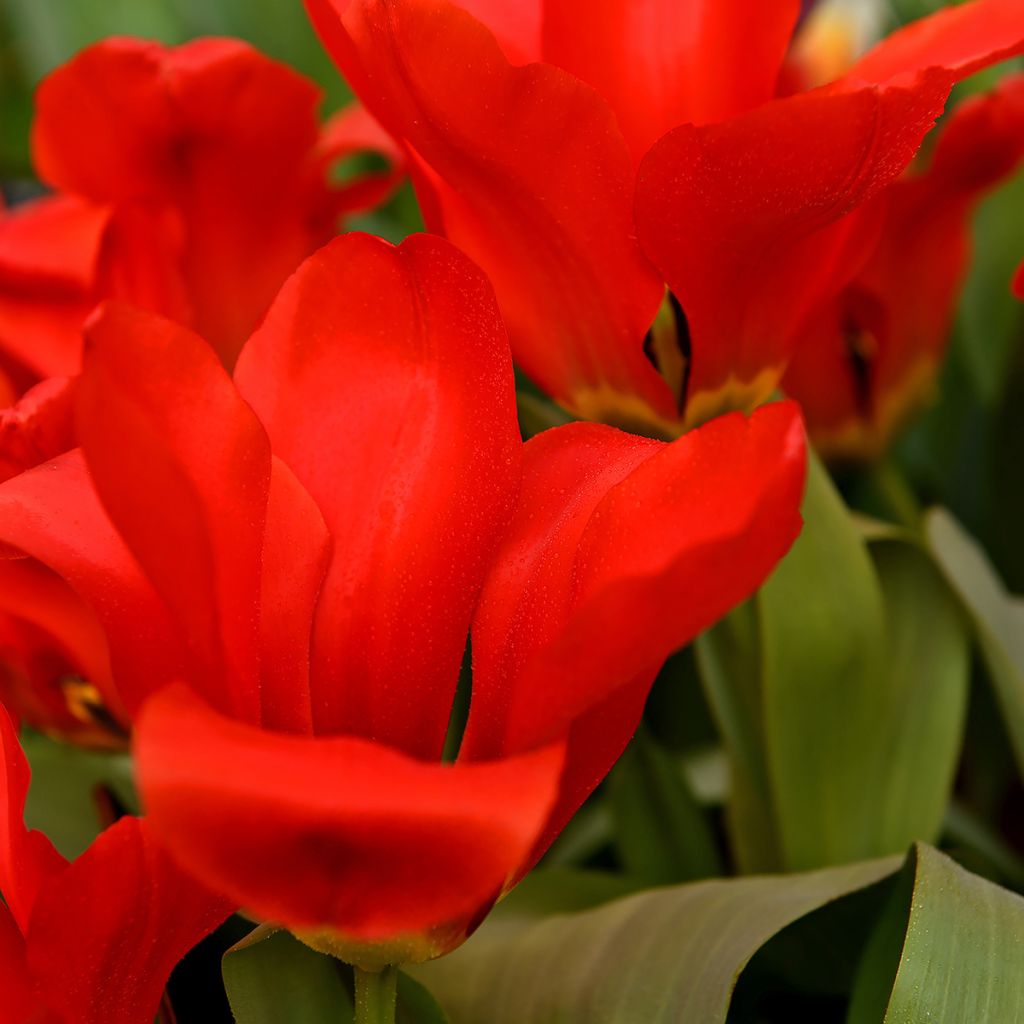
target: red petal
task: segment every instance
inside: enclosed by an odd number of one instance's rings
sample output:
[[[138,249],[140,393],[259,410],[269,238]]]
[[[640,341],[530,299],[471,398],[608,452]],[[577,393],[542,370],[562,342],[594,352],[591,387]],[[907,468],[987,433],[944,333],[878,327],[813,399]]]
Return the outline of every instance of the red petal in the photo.
[[[902,75],[932,67],[940,67],[955,73],[957,78],[962,78],[982,68],[1024,52],[1024,14],[1019,0],[976,0],[940,10],[905,27],[886,38],[856,64],[847,76],[848,80],[884,83]]]
[[[738,0],[579,0],[545,4],[543,59],[564,68],[596,88],[615,109],[620,124],[637,162],[659,137],[680,124],[723,121],[771,99],[800,10],[799,0],[782,0],[752,4]]]
[[[480,758],[527,749],[565,732],[581,715],[645,672],[650,680],[667,655],[687,642],[758,587],[797,536],[804,471],[803,432],[794,403],[763,407],[749,420],[737,414],[715,420],[669,445],[643,440],[595,425],[577,425],[543,433],[528,444],[522,511],[510,531],[482,597],[473,628],[474,692],[465,745],[466,756]]]
[[[688,318],[692,349],[687,414],[692,423],[731,405],[750,405],[770,394],[792,352],[796,327],[833,272],[833,260],[845,243],[843,226],[821,231],[899,176],[942,109],[951,83],[944,71],[924,74],[911,88],[864,88],[854,92],[814,92],[774,102],[724,124],[676,129],[655,145],[641,166],[637,189],[637,226],[645,249],[679,299]]]
[[[330,538],[319,509],[288,467],[276,457],[273,461],[262,562],[262,584],[260,604],[261,649],[260,654],[260,692],[263,724],[268,728],[311,734],[313,725],[310,689],[310,650],[315,609],[329,560]]]
[[[643,258],[636,243],[632,214],[633,165],[612,112],[596,93],[569,74],[548,65],[510,66],[490,33],[474,18],[452,5],[408,0],[354,0],[308,0],[307,6],[326,44],[365,104],[393,135],[409,145],[421,195],[428,200],[430,226],[448,236],[488,272],[510,330],[514,354],[526,373],[560,401],[588,415],[629,413],[675,419],[675,399],[643,353],[643,339],[663,296],[662,283]]]
[[[1019,299],[1024,300],[1024,262],[1018,268],[1014,277],[1012,286],[1014,295]]]
[[[23,471],[71,450],[75,445],[73,426],[74,380],[67,378],[52,378],[37,385],[23,396],[15,406],[0,410],[0,482]]]
[[[203,678],[192,680],[215,704],[246,718],[259,719],[258,658],[257,648],[261,557],[270,479],[270,451],[266,435],[252,411],[240,397],[210,348],[191,332],[157,316],[109,304],[90,322],[78,398],[77,429],[95,486],[116,527],[179,622],[188,645],[205,671]]]
[[[375,941],[428,930],[442,946],[461,937],[472,919],[489,906],[530,849],[554,799],[562,763],[559,746],[493,764],[459,766],[421,763],[380,745],[354,738],[306,739],[265,732],[215,715],[178,687],[155,697],[143,713],[137,733],[136,752],[141,789],[153,826],[183,864],[217,890],[261,916],[296,929],[333,930],[346,936]]]
[[[228,902],[209,893],[179,869],[152,837],[145,821],[123,817],[41,892],[33,912],[28,937],[28,963],[37,988],[50,1006],[63,1012],[65,1020],[81,1024],[144,1024],[153,1020],[170,973],[181,957],[224,920],[231,910]]]
[[[266,425],[275,450],[318,503],[333,541],[333,556],[317,612],[313,654],[314,721],[318,732],[341,731],[374,738],[427,758],[439,757],[474,603],[490,557],[511,514],[518,481],[520,447],[507,342],[488,283],[480,271],[446,241],[415,235],[398,248],[365,235],[348,235],[313,255],[288,283],[240,359],[236,376],[239,388]]]
[[[27,968],[25,941],[20,930],[9,909],[0,901],[0,992],[3,992],[5,1024],[46,1024],[36,1013],[39,1007]]]
[[[5,709],[0,705],[0,851],[0,893],[23,934],[27,933],[29,921],[41,889],[47,885],[50,878],[63,869],[66,863],[42,832],[27,829],[24,823],[24,807],[30,779],[29,766],[12,723]]]
[[[24,204],[0,216],[0,283],[30,289],[41,280],[51,285],[58,284],[77,294],[88,294],[94,286],[101,244],[111,215],[110,208],[71,196],[51,196]]]
[[[0,554],[10,556],[9,547],[25,553],[60,574],[95,613],[109,640],[112,672],[121,698],[131,713],[146,695],[173,679],[193,676],[185,667],[183,644],[166,609],[102,509],[80,453],[75,451],[0,484]],[[103,693],[116,715],[118,706],[117,695]],[[89,679],[103,690],[104,679]],[[71,646],[66,634],[60,639]]]
[[[459,0],[458,6],[485,25],[494,35],[510,63],[520,64],[541,59],[541,45],[542,23],[547,16],[545,0],[515,0],[514,4],[505,0]]]

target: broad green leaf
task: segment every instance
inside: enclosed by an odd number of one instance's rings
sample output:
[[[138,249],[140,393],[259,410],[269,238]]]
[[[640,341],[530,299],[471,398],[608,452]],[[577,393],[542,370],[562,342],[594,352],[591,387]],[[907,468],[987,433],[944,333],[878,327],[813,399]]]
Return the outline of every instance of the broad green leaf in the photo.
[[[709,821],[694,797],[684,777],[680,759],[674,758],[663,749],[641,728],[609,778],[607,791],[614,822],[617,849],[628,874],[646,885],[660,885],[720,875],[722,870]]]
[[[885,631],[882,593],[868,553],[843,503],[820,463],[812,456],[804,505],[805,526],[795,545],[757,596],[761,640],[762,706],[767,764],[784,867],[798,870],[890,852],[880,841],[875,820],[877,788],[884,780],[866,772],[865,759],[877,737],[879,715],[885,711]]]
[[[1003,719],[1020,771],[1024,776],[1024,628],[1020,607],[1007,592],[977,542],[971,538],[948,512],[941,508],[930,510],[925,519],[926,534],[937,563],[963,603],[973,623],[976,638],[1001,709]]]
[[[449,1019],[434,997],[424,985],[403,971],[398,973],[397,986],[398,1005],[396,1024],[449,1024]]]
[[[900,860],[893,858],[804,874],[705,881],[644,892],[586,912],[558,916],[518,929],[486,924],[461,949],[412,971],[432,991],[454,1024],[659,1024],[724,1022],[737,978],[749,960],[769,938],[803,916],[835,900],[881,881],[897,869]]]
[[[269,933],[264,929],[257,929],[258,934],[254,933],[225,953],[222,966],[225,989],[237,1024],[344,1024],[353,1020],[353,1005],[340,962],[309,949],[285,930]]]
[[[900,542],[883,542],[871,547],[884,594],[887,631],[885,686],[873,737],[866,754],[874,760],[865,764],[865,784],[879,787],[872,795],[872,818],[881,853],[903,849],[916,839],[934,841],[940,833],[953,782],[964,731],[970,674],[968,625],[955,597],[930,558],[918,546]]]
[[[85,850],[105,825],[98,800],[98,790],[109,789],[127,811],[136,811],[137,803],[133,788],[131,760],[127,754],[92,752],[57,742],[37,733],[25,731],[20,738],[31,768],[32,778],[26,805],[25,820],[29,827],[43,831],[65,857],[74,858]]]
[[[909,861],[902,886],[894,892],[893,900],[865,957],[851,1007],[849,1024],[898,1024],[1008,1022],[1021,1020],[1024,1013],[1024,899],[967,871],[934,849],[920,843]]]

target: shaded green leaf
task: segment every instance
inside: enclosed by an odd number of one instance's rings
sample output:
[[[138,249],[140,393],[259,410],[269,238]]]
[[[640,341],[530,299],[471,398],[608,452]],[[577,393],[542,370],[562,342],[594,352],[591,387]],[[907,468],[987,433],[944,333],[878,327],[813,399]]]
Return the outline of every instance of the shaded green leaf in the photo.
[[[980,547],[945,509],[930,510],[925,519],[926,534],[937,563],[958,595],[971,618],[978,644],[994,689],[1019,769],[1024,776],[1024,627],[1020,607],[1008,593]]]
[[[352,1021],[354,1011],[349,988],[346,984],[341,963],[306,947],[286,931],[259,930],[234,946],[224,955],[222,966],[225,989],[237,1024],[341,1024]]]
[[[453,954],[415,969],[415,974],[429,987],[455,1024],[625,1024],[691,1021],[712,1024],[725,1020],[733,988],[742,969],[758,949],[773,935],[813,910],[889,876],[899,865],[895,858],[798,875],[705,881],[640,893],[590,911],[555,917],[518,929],[486,923],[479,933]]]
[[[694,797],[684,777],[681,762],[667,753],[641,728],[610,776],[607,790],[615,827],[616,847],[628,874],[647,885],[660,885],[720,875],[722,870],[709,821]]]
[[[1024,899],[972,874],[938,851],[921,843],[910,858],[902,887],[894,893],[893,903],[883,919],[864,960],[851,1007],[849,1024],[922,1024],[926,1022],[1009,1022],[1019,1020],[1024,1010]]]

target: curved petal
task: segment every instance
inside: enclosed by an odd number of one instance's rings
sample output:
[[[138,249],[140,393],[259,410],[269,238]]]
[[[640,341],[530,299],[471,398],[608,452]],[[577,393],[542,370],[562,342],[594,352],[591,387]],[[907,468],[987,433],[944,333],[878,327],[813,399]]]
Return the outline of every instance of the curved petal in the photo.
[[[791,355],[798,323],[831,280],[834,259],[847,243],[841,217],[895,179],[907,165],[945,103],[952,81],[945,72],[926,72],[908,87],[864,88],[850,92],[820,91],[776,101],[724,124],[675,129],[656,144],[640,167],[637,190],[637,225],[642,245],[681,303],[688,320],[692,352],[686,410],[688,423],[700,422],[724,408],[748,408],[770,395]]]
[[[1024,262],[1018,268],[1015,274],[1012,284],[1013,294],[1024,302]]]
[[[28,971],[24,938],[13,916],[7,906],[0,902],[0,989],[4,994],[4,1009],[8,1024],[36,1024],[40,1019],[38,1001]],[[46,1024],[44,1017],[42,1024]]]
[[[195,682],[216,705],[253,720],[259,719],[258,628],[261,559],[270,481],[270,451],[267,436],[208,346],[186,329],[148,313],[108,303],[89,324],[83,372],[78,386],[77,425],[79,437],[96,489],[115,526],[174,615],[205,676]]]
[[[47,379],[28,391],[14,406],[0,410],[0,482],[66,452],[75,447],[73,423],[73,409],[75,390],[75,380],[64,377]]]
[[[465,743],[466,755],[475,758],[518,752],[560,735],[605,698],[646,672],[649,682],[665,658],[757,589],[798,534],[805,462],[802,425],[794,402],[760,408],[749,420],[738,414],[717,419],[671,444],[648,442],[593,425],[576,425],[542,433],[526,447],[524,510],[512,527],[484,591],[473,627],[474,691]]]
[[[568,70],[598,90],[612,106],[637,162],[661,135],[684,123],[707,123],[726,120],[771,99],[800,11],[800,0],[778,0],[753,4],[740,0],[565,0],[544,5],[543,60]]]
[[[122,702],[131,714],[147,694],[176,678],[193,678],[197,672],[186,664],[185,644],[167,610],[100,505],[80,451],[76,450],[0,484],[0,556],[28,555],[62,576],[95,614],[107,635],[116,694],[102,693],[115,716]],[[88,680],[102,689],[103,679]]]
[[[512,68],[487,29],[467,13],[442,0],[307,0],[307,7],[326,45],[368,109],[409,149],[421,194],[430,192],[431,227],[448,236],[488,272],[509,328],[515,357],[526,373],[559,401],[585,415],[674,420],[676,410],[672,393],[643,353],[643,340],[663,296],[663,285],[638,250],[632,216],[633,164],[609,106],[590,88],[562,70],[541,63]]]
[[[463,0],[459,0],[459,6],[485,25],[492,32],[510,63],[520,64],[541,59],[542,22],[547,15],[545,0]]]
[[[430,759],[440,755],[473,606],[492,553],[511,515],[518,483],[520,446],[507,341],[490,288],[483,274],[445,240],[415,235],[397,248],[371,236],[351,235],[338,239],[309,259],[289,282],[241,356],[236,373],[237,386],[265,423],[275,450],[317,502],[333,540],[333,555],[317,610],[312,667],[314,722],[318,732],[344,732],[373,738]]]
[[[171,971],[183,955],[221,923],[231,911],[229,902],[212,894],[186,875],[154,840],[146,822],[126,816],[104,832],[79,858],[46,885],[35,903],[28,932],[28,965],[37,988],[51,1007],[78,1024],[104,1024],[153,1021]]]
[[[480,913],[487,910],[532,846],[555,796],[562,760],[560,745],[502,762],[465,766],[426,764],[369,741],[345,737],[309,739],[268,733],[216,715],[180,687],[157,695],[144,710],[137,733],[136,754],[142,795],[154,828],[184,866],[217,890],[261,916],[299,930],[373,942],[426,933],[420,958],[439,953],[462,937]]]
[[[886,38],[854,65],[847,78],[851,80],[881,83],[930,67],[941,67],[962,78],[980,69],[1024,52],[1024,13],[1018,0],[973,0],[958,6],[947,7],[908,25]]]
[[[0,893],[23,934],[27,934],[29,921],[40,892],[54,875],[62,871],[66,863],[42,832],[27,829],[24,823],[24,808],[30,780],[29,766],[7,711],[0,705],[0,855]]]
[[[329,561],[330,537],[319,509],[288,467],[277,457],[273,458],[263,551],[260,608],[260,677],[261,721],[268,728],[301,733],[312,733],[313,723],[310,681],[310,651],[316,605]]]

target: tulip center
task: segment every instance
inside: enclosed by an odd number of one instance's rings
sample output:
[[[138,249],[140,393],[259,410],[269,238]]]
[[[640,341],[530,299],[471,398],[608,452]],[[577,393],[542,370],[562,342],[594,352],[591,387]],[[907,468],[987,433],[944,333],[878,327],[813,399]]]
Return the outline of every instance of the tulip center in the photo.
[[[664,299],[644,341],[644,353],[668,385],[676,404],[677,411],[681,414],[685,406],[689,381],[692,355],[690,330],[686,314],[676,296],[667,287]]]

